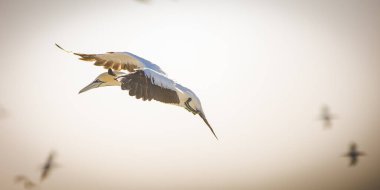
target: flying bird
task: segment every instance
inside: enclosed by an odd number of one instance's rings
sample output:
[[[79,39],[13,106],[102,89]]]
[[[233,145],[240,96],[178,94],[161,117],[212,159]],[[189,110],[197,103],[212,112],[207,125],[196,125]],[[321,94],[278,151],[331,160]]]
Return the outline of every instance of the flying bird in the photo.
[[[8,113],[6,109],[0,105],[0,119],[6,118],[8,115]]]
[[[23,175],[19,175],[14,178],[15,183],[22,183],[25,189],[30,189],[36,186],[37,185],[33,182],[27,177]]]
[[[141,3],[150,3],[152,1],[150,0],[135,0]]]
[[[55,160],[56,155],[55,152],[51,151],[47,159],[42,167],[42,172],[40,177],[40,181],[42,181],[48,177],[51,172],[52,169],[57,167],[57,163],[56,165]]]
[[[324,127],[326,128],[330,128],[332,125],[332,120],[336,118],[330,111],[329,107],[326,105],[324,105],[321,110],[321,113],[320,118],[324,123]]]
[[[102,66],[109,71],[101,74],[91,83],[80,91],[80,93],[96,88],[107,86],[121,86],[121,89],[129,91],[129,95],[144,101],[148,100],[149,101],[153,100],[182,107],[195,115],[199,115],[210,129],[214,136],[218,139],[213,129],[206,118],[200,100],[194,92],[171,79],[167,75],[159,66],[143,58],[128,52],[110,52],[102,54],[85,54],[68,51],[56,44],[57,47],[68,53],[76,55],[80,57],[79,60],[94,62],[94,65],[98,66]],[[128,74],[121,72],[121,70],[125,70],[129,72]]]
[[[352,143],[350,146],[350,148],[349,152],[344,155],[345,156],[350,158],[350,166],[354,166],[356,165],[358,161],[358,157],[360,156],[364,156],[366,154],[362,152],[360,152],[357,150],[357,146],[356,143]]]

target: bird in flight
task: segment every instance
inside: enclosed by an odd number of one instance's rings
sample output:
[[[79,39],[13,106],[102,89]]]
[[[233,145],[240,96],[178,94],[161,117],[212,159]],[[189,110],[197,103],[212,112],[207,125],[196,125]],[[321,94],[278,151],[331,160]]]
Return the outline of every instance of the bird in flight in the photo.
[[[42,181],[47,178],[50,173],[52,169],[57,167],[57,163],[56,165],[55,160],[56,155],[55,152],[51,151],[47,159],[42,167],[42,173],[41,171],[40,181]]]
[[[332,125],[332,120],[336,118],[330,111],[329,107],[326,105],[324,105],[321,110],[321,113],[320,118],[324,123],[324,127],[326,128],[330,128]]]
[[[0,119],[6,118],[8,115],[8,113],[6,109],[0,105]]]
[[[168,77],[164,71],[157,65],[143,58],[128,52],[109,52],[102,54],[89,54],[77,53],[63,49],[62,47],[56,44],[57,47],[68,53],[76,55],[80,57],[80,60],[92,62],[97,66],[102,66],[109,71],[100,74],[92,83],[80,90],[80,93],[96,88],[108,86],[120,86],[122,90],[126,90],[129,91],[129,95],[139,99],[151,101],[152,99],[157,101],[182,107],[195,115],[199,115],[210,129],[214,136],[218,139],[213,129],[207,120],[201,104],[200,100],[193,91],[181,85]],[[121,70],[125,70],[129,72],[128,74],[121,72]]]
[[[352,143],[350,146],[350,148],[349,152],[344,155],[345,156],[350,158],[350,166],[354,166],[356,165],[358,161],[358,157],[360,156],[364,156],[366,154],[362,152],[360,152],[357,150],[357,146],[356,143]]]

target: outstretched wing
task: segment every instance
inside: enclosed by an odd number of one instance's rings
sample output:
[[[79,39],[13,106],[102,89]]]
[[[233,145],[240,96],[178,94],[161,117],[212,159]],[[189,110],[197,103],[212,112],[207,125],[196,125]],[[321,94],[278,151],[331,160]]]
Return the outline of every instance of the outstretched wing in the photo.
[[[80,56],[79,60],[94,62],[94,65],[98,66],[102,66],[106,69],[110,68],[117,71],[124,70],[126,70],[130,72],[134,72],[136,70],[141,69],[148,68],[164,75],[166,75],[166,73],[162,71],[160,67],[157,65],[145,59],[131,53],[127,52],[109,52],[102,54],[89,54],[77,53],[66,50],[57,44],[55,44],[56,46],[66,52],[76,55]]]
[[[122,90],[128,90],[130,96],[134,96],[138,99],[147,100],[151,100],[153,99],[165,103],[178,104],[180,101],[175,88],[175,82],[163,75],[153,70],[149,69],[143,69],[141,70],[137,70],[134,72],[124,76],[119,77],[118,80],[122,83],[121,86]]]

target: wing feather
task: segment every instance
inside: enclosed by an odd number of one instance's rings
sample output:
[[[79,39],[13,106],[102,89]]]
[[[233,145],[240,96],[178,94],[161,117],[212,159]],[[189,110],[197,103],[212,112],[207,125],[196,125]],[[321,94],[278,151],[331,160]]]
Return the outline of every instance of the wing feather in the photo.
[[[136,94],[137,89],[138,87],[138,83],[136,82],[131,82],[129,93],[130,96],[135,96]]]
[[[104,60],[98,60],[93,64],[96,66],[103,66],[105,62]]]
[[[105,70],[106,69],[109,69],[113,64],[113,62],[111,61],[107,61],[104,65]]]
[[[131,53],[127,52],[109,52],[102,54],[89,54],[77,53],[65,50],[57,44],[56,45],[56,46],[66,52],[76,55],[80,57],[80,60],[93,62],[95,60],[94,65],[99,66],[104,66],[105,69],[111,68],[114,70],[118,71],[122,70],[126,70],[130,72],[133,72],[139,69],[143,69],[147,68],[155,71],[164,75],[166,75],[164,71],[157,65],[145,59]]]
[[[118,70],[116,71],[121,70],[121,63],[114,63],[113,67],[112,65],[113,70]]]
[[[142,85],[137,85],[136,94],[136,98],[138,99],[142,98],[143,94],[142,96]]]
[[[165,103],[178,104],[180,101],[175,88],[175,82],[163,75],[152,70],[148,69],[144,69],[142,70],[138,70],[134,72],[119,78],[122,84],[121,87],[124,90],[129,90],[129,95],[134,96],[138,99],[147,100],[151,100],[153,99]]]

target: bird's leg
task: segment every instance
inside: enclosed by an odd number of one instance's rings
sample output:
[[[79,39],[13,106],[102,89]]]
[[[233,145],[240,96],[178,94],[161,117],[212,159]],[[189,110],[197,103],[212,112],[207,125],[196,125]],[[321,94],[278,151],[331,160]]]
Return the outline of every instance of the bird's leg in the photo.
[[[191,100],[191,98],[190,98],[184,103],[186,107],[185,106],[186,111],[187,109],[188,111],[193,113],[192,109],[189,105],[189,103]]]

